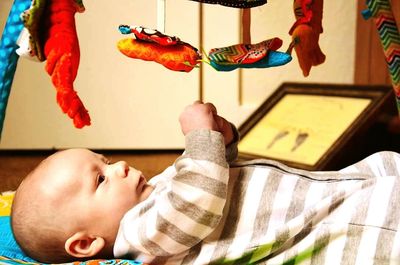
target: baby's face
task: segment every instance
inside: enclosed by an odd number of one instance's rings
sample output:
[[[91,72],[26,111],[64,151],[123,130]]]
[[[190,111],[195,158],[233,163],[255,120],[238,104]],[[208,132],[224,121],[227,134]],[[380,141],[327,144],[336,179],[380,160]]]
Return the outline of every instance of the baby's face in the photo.
[[[49,174],[45,174],[49,180],[43,180],[43,185],[46,190],[51,190],[54,197],[53,203],[59,204],[62,209],[73,216],[79,216],[79,222],[83,222],[88,224],[89,232],[113,241],[116,235],[120,221],[124,214],[133,207],[147,198],[153,190],[147,183],[145,178],[141,172],[129,166],[126,162],[122,161],[111,163],[103,156],[84,149],[72,149],[57,153],[50,160],[47,170]]]

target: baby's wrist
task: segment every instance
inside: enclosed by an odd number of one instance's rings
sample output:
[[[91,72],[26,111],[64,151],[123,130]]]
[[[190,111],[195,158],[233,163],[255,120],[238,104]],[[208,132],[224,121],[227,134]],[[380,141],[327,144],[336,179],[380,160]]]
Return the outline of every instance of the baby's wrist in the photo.
[[[209,129],[198,129],[190,132],[185,136],[185,144],[186,146],[185,151],[189,150],[200,149],[206,150],[210,152],[215,152],[219,153],[219,150],[225,150],[224,137],[222,133],[218,131]]]

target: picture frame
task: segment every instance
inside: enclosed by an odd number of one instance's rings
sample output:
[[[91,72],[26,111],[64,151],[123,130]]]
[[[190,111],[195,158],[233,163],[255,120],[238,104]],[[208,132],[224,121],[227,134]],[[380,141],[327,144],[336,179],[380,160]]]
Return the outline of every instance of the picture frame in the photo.
[[[393,95],[392,86],[327,84],[309,83],[284,83],[238,128],[242,138],[239,142],[239,158],[264,158],[276,160],[292,167],[309,170],[323,170],[330,169],[335,160],[340,156],[341,152],[345,152],[352,139],[367,129],[373,123],[384,106]]]

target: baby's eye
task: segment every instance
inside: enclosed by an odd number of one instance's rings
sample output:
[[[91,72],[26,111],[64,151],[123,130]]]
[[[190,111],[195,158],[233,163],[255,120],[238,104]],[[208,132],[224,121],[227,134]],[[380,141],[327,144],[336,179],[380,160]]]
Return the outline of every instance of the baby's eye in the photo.
[[[103,175],[99,175],[97,181],[97,186],[98,186],[103,182],[105,181],[105,177]]]

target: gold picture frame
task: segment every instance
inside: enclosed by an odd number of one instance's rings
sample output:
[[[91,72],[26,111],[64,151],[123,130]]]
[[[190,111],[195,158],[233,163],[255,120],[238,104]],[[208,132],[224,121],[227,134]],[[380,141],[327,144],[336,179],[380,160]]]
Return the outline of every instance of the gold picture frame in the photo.
[[[297,83],[284,83],[247,119],[239,129],[241,136],[239,144],[239,153],[241,158],[266,158],[276,160],[293,167],[310,170],[323,170],[328,168],[353,137],[370,126],[384,105],[393,94],[391,86],[375,86]]]

